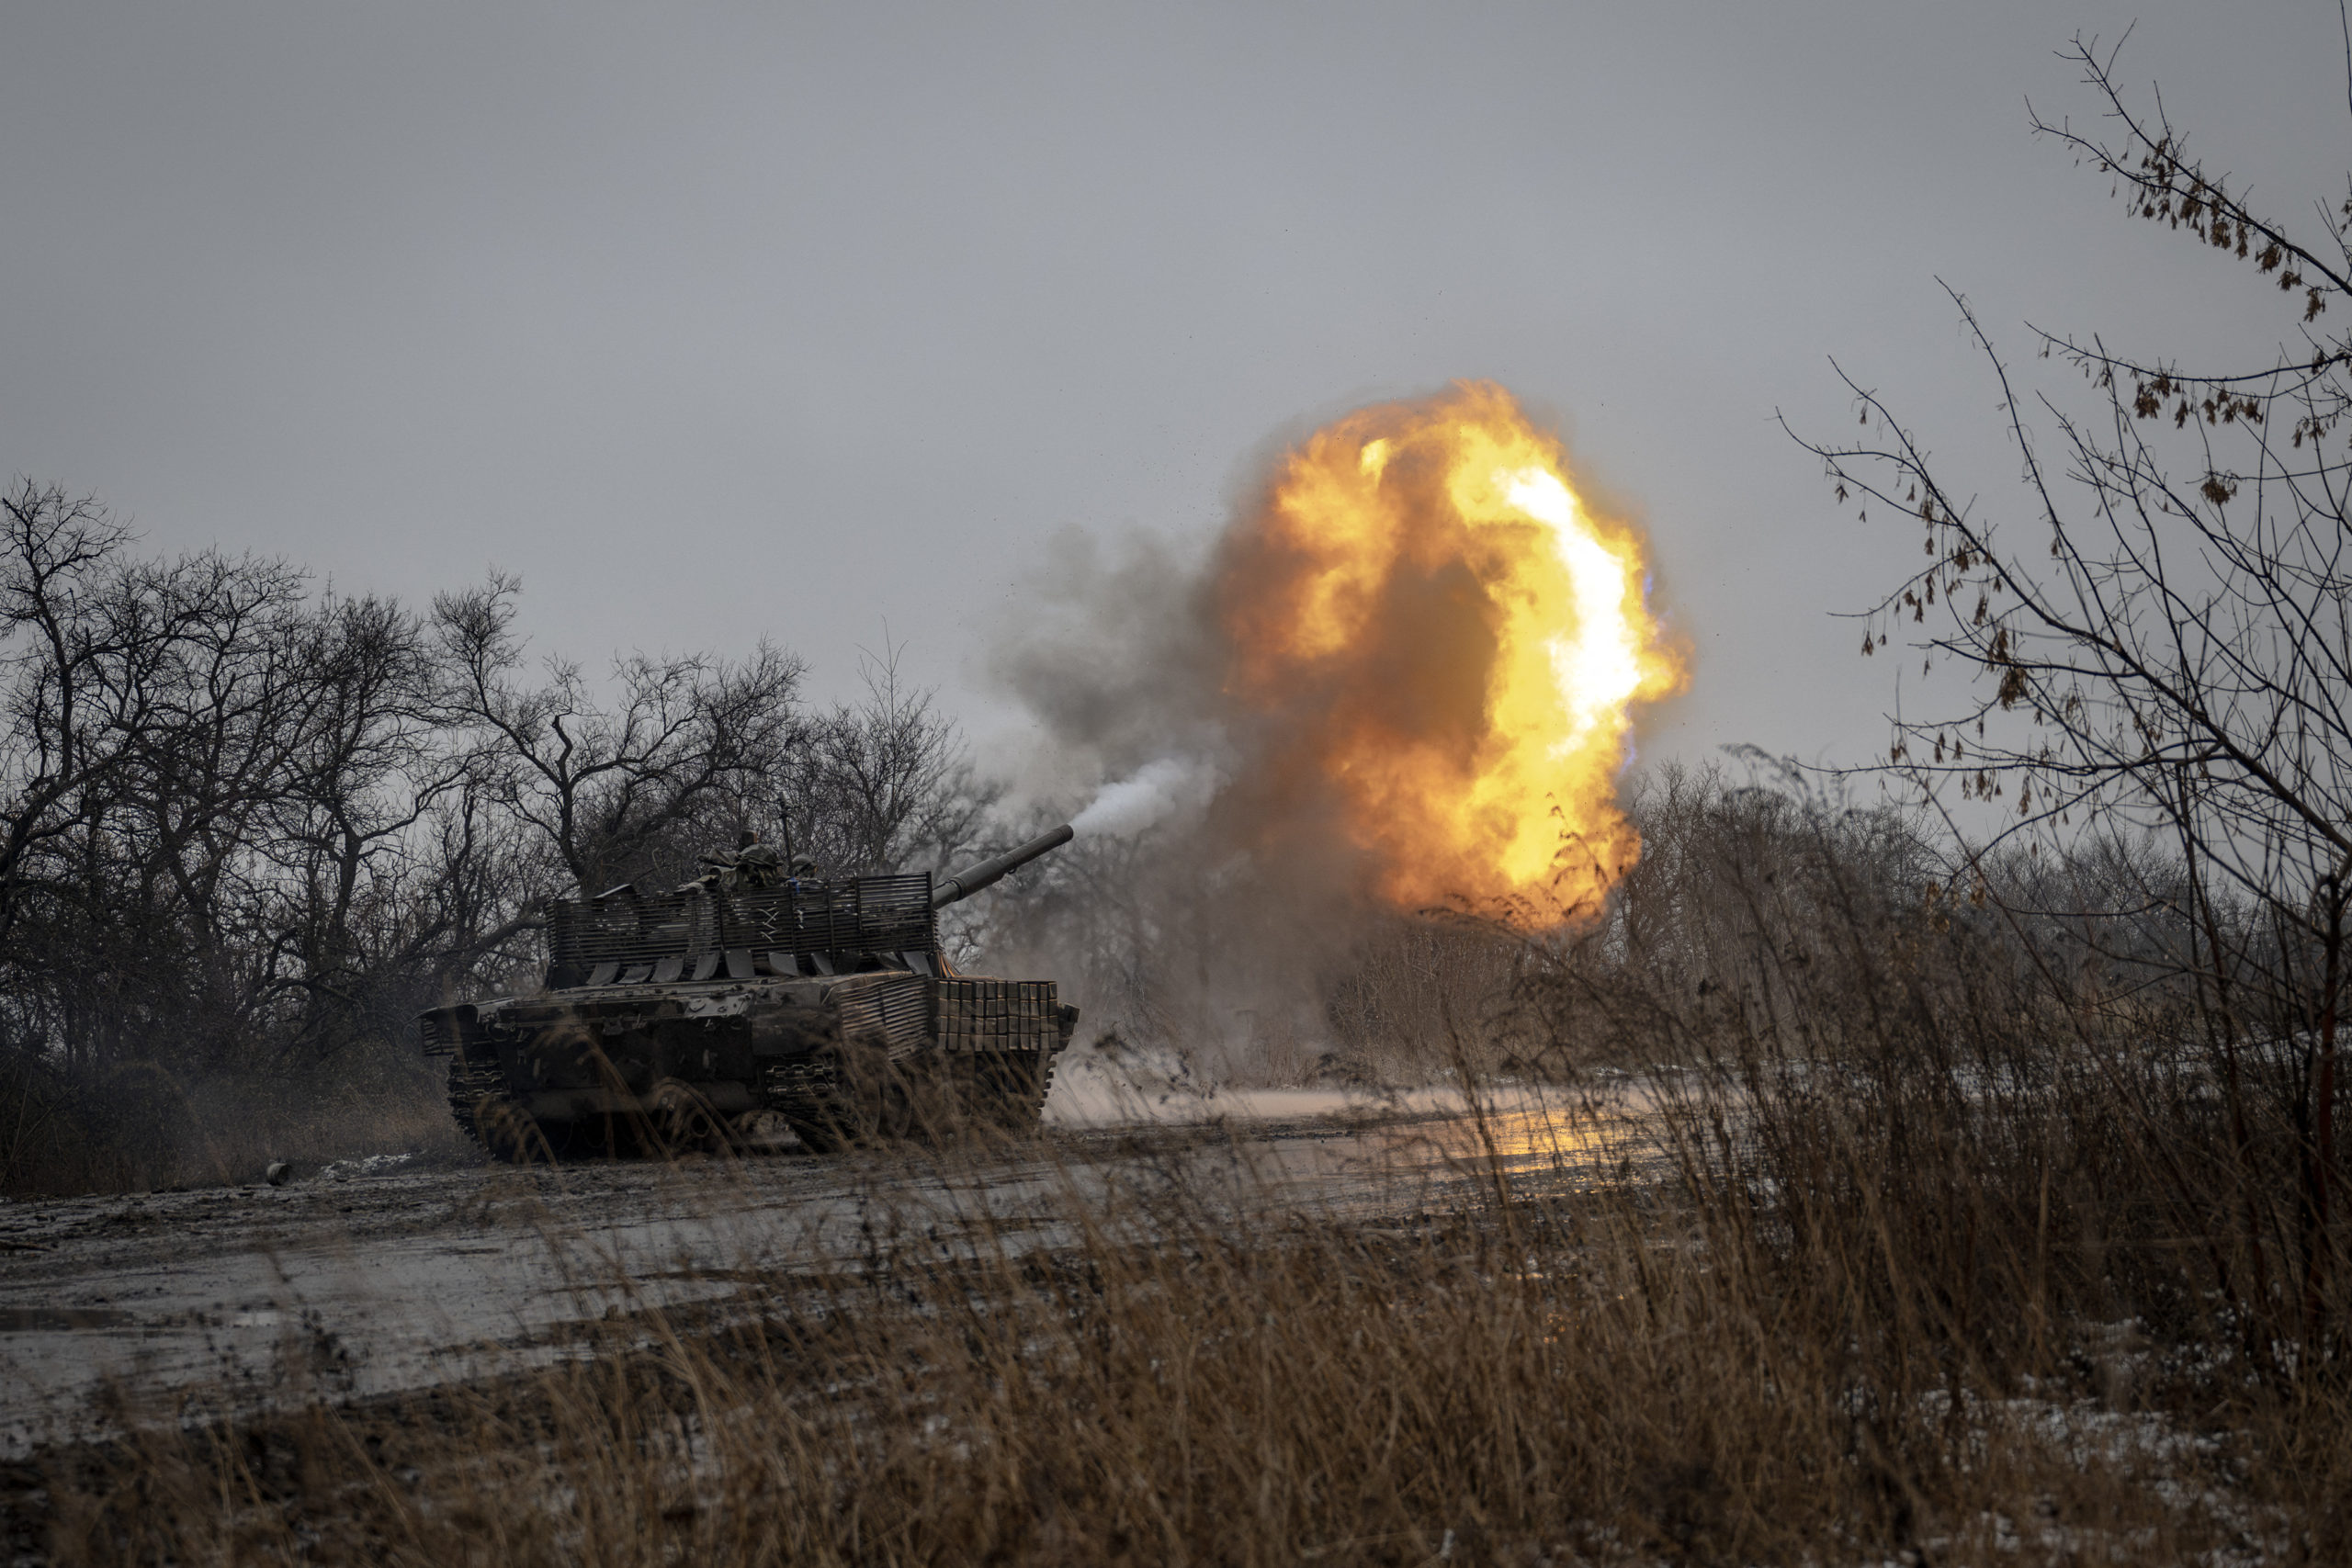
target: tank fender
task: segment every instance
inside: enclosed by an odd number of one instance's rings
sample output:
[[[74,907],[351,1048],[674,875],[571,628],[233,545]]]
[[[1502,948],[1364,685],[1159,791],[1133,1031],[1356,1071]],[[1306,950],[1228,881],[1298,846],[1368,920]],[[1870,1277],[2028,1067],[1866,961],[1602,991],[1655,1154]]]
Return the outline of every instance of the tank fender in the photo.
[[[430,1010],[421,1015],[419,1021],[424,1055],[432,1056],[461,1055],[467,1045],[486,1037],[486,1032],[480,1021],[480,1008],[462,1004]]]

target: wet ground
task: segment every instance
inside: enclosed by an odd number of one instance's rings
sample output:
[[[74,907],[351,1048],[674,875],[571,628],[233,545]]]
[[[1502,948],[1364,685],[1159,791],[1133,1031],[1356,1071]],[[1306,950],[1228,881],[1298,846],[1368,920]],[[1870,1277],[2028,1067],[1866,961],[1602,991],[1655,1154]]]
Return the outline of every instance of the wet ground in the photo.
[[[1265,1095],[1154,1109],[1096,1104],[1057,1092],[1044,1137],[989,1151],[918,1149],[520,1168],[379,1156],[300,1173],[285,1184],[0,1203],[0,1453],[106,1430],[124,1409],[163,1412],[400,1390],[484,1375],[568,1350],[567,1325],[655,1306],[726,1302],[796,1269],[871,1264],[899,1247],[1054,1246],[1077,1209],[1173,1182],[1245,1223],[1267,1207],[1359,1218],[1444,1212],[1483,1201],[1498,1167],[1520,1180],[1577,1185],[1629,1179],[1644,1161],[1635,1123],[1623,1114],[1520,1098],[1476,1116],[1443,1094],[1380,1103],[1332,1094]]]

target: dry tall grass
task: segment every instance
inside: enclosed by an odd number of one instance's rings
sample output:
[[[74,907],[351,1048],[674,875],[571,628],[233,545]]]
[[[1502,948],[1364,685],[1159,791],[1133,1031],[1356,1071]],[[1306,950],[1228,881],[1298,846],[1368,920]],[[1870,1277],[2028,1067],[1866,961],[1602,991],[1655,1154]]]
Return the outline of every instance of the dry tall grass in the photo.
[[[130,1190],[254,1181],[274,1159],[305,1167],[358,1155],[411,1151],[468,1158],[469,1146],[450,1121],[438,1063],[423,1060],[405,1043],[351,1053],[329,1066],[278,1072],[223,1071],[204,1075],[141,1062],[69,1080],[27,1068],[22,1061],[0,1061],[0,1194],[14,1197]]]
[[[719,1312],[650,1312],[588,1327],[579,1359],[486,1384],[194,1427],[153,1424],[109,1446],[53,1451],[18,1472],[8,1507],[18,1551],[55,1562],[2342,1562],[2352,1536],[2352,1434],[2342,1271],[2320,1270],[2315,1316],[2294,1254],[2292,1153],[2264,1100],[2226,1095],[2163,1007],[2075,972],[2060,987],[2031,935],[1887,874],[1882,824],[1715,796],[1689,826],[1715,891],[1639,936],[1676,881],[1634,888],[1625,920],[1579,942],[1527,946],[1494,1033],[1455,1018],[1440,1043],[1469,1078],[1500,1039],[1550,1043],[1518,1076],[1635,1067],[1645,1118],[1563,1111],[1544,1145],[1482,1114],[1440,1199],[1372,1212],[1209,1182],[1178,1147],[1158,1145],[1104,1179],[1048,1141],[1011,1151],[1059,1181],[1050,1225],[1003,1224],[976,1199],[955,1234],[930,1235],[911,1191],[877,1176],[874,1240],[863,1257],[741,1271],[740,1302]],[[1002,1177],[1007,1150],[937,1156],[976,1185]]]
[[[1170,1164],[1110,1199],[1067,1206],[1076,1243],[1039,1248],[1028,1231],[979,1224],[974,1247],[878,1243],[862,1260],[757,1280],[756,1313],[719,1324],[678,1312],[597,1325],[582,1360],[487,1385],[186,1431],[163,1425],[111,1448],[48,1456],[37,1506],[18,1498],[18,1548],[54,1562],[661,1562],[1874,1561],[1907,1549],[1929,1560],[2111,1561],[2171,1562],[2260,1544],[2266,1556],[2342,1540],[2346,1434],[2341,1385],[2315,1380],[2288,1391],[2238,1362],[2211,1313],[2143,1308],[2080,1230],[2088,1195],[2060,1188],[2067,1224],[2018,1225],[2006,1190],[1913,1214],[1878,1182],[1893,1142],[1819,1121],[1773,1129],[1782,1152],[1719,1158],[1691,1148],[1685,1179],[1662,1185],[1559,1184],[1464,1167],[1478,1199],[1457,1213],[1367,1224],[1312,1213],[1250,1224]]]

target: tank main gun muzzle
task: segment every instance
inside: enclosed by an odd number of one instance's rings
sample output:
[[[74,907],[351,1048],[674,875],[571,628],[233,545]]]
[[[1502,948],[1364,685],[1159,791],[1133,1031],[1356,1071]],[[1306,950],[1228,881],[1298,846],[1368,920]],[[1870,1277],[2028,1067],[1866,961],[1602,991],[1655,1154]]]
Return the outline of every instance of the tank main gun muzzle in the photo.
[[[935,885],[931,908],[935,910],[978,893],[1011,873],[1072,840],[1075,830],[1066,823],[1013,850],[982,863]]]

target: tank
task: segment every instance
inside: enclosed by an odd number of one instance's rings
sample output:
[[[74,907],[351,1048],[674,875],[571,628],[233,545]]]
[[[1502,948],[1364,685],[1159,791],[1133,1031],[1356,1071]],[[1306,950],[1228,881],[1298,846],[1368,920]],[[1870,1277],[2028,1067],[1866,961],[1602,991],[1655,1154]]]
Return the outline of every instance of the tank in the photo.
[[[1037,1125],[1057,1055],[1070,1043],[1079,1010],[1058,1001],[1054,982],[964,976],[939,951],[936,913],[1072,839],[1068,824],[944,881],[924,874],[832,880],[783,879],[757,887],[722,874],[666,893],[626,887],[551,906],[545,987],[531,994],[430,1009],[420,1019],[424,1053],[449,1058],[448,1100],[458,1127],[506,1160],[786,1145],[786,1131],[820,1152],[877,1137],[933,1135],[981,1126],[1020,1129]]]

